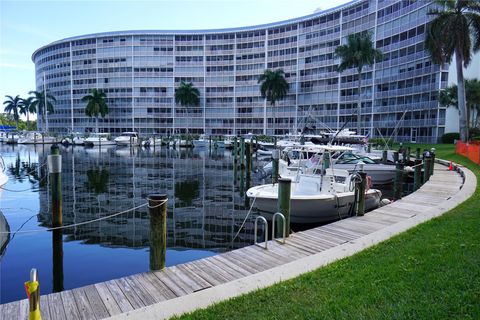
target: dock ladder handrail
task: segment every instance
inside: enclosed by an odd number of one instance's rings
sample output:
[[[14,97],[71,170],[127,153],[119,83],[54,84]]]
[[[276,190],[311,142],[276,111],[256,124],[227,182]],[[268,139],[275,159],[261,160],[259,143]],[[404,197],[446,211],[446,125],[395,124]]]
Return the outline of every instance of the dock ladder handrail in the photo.
[[[265,249],[269,249],[267,248],[268,244],[268,223],[266,219],[262,216],[257,216],[255,220],[254,227],[254,244]],[[257,241],[257,234],[258,220],[261,220],[265,226],[265,234],[264,238],[265,242],[264,246],[261,246]]]
[[[281,244],[285,244],[286,238],[286,221],[285,217],[282,213],[278,212],[274,214],[272,218],[272,240],[274,240]],[[282,235],[282,239],[280,240],[275,237],[275,222],[277,217],[280,217],[282,221],[283,230]]]

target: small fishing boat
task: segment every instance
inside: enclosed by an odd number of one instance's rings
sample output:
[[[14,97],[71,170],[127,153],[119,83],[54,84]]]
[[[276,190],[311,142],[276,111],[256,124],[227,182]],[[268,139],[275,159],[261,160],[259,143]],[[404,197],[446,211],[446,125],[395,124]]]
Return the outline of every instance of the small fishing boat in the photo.
[[[87,146],[100,146],[115,145],[116,143],[115,141],[110,139],[110,134],[106,133],[93,133],[87,138],[85,140],[84,144]]]
[[[140,140],[137,132],[123,132],[120,136],[114,139],[116,145],[119,146],[138,146],[140,142]]]
[[[320,176],[300,174],[297,181],[291,182],[291,209],[290,218],[292,223],[308,224],[311,223],[320,223],[332,221],[350,216],[353,211],[354,201],[354,195],[352,177],[347,171],[327,169],[325,174]],[[262,185],[250,188],[246,193],[249,198],[255,199],[254,206],[260,211],[265,213],[269,216],[277,212],[278,198],[278,183]],[[380,190],[374,189],[368,189],[365,194],[365,211],[374,209],[379,206],[382,194]]]

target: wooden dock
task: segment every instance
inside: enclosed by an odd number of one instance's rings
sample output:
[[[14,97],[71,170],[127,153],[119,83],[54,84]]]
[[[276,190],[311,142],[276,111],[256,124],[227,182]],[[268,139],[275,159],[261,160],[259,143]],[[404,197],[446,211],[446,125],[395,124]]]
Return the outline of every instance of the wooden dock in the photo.
[[[396,202],[368,213],[364,216],[349,218],[309,230],[292,234],[283,245],[269,240],[268,250],[255,246],[250,246],[207,258],[169,267],[157,272],[147,272],[48,295],[43,295],[40,300],[42,319],[102,319],[128,312],[158,303],[194,293],[268,270],[319,253],[346,243],[357,241],[366,236],[424,213],[433,208],[446,208],[445,203],[461,189],[464,179],[457,171],[448,171],[445,166],[436,163],[434,175],[420,190]],[[28,319],[28,304],[27,299],[0,305],[0,319]]]

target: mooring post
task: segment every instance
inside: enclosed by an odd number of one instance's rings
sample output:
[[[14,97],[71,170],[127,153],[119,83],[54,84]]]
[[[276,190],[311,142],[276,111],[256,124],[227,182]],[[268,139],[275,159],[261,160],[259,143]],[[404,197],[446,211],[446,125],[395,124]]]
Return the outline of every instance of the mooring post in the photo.
[[[240,166],[242,170],[245,169],[245,141],[244,137],[241,137],[240,140]]]
[[[54,144],[51,148],[51,155],[48,156],[48,168],[50,177],[49,177],[51,188],[52,212],[52,227],[58,227],[62,225],[62,186],[61,179],[62,165],[62,159],[58,145]]]
[[[430,176],[434,175],[435,158],[436,157],[435,153],[436,149],[435,148],[431,148],[431,163],[430,172]]]
[[[280,178],[278,181],[278,194],[277,211],[283,214],[285,218],[285,237],[288,237],[290,233],[290,224],[291,192],[291,180],[287,178]],[[277,232],[276,236],[282,236],[283,225],[282,228],[277,228]]]
[[[398,200],[402,198],[403,188],[403,180],[404,168],[404,164],[397,160],[396,165],[395,175],[394,188],[394,200]]]
[[[245,146],[246,150],[245,149],[246,155],[246,164],[247,178],[248,180],[248,175],[250,175],[252,167],[252,140],[251,142],[246,144]]]
[[[153,194],[148,196],[148,201],[150,220],[150,270],[160,270],[165,267],[166,255],[166,237],[167,229],[166,225],[167,213],[167,206],[168,198],[166,194]]]
[[[37,269],[32,268],[30,272],[30,279],[24,283],[28,298],[29,306],[29,320],[34,320],[41,319],[40,306],[40,287],[38,277]]]
[[[237,161],[238,148],[237,137],[234,137],[233,142],[233,149],[234,163],[238,162]]]
[[[422,170],[422,160],[420,159],[415,159],[414,164],[415,165],[414,170],[414,191],[418,190],[421,186],[422,182],[422,178],[421,174]]]
[[[300,143],[301,145],[305,145],[305,138],[303,134],[300,136]]]
[[[382,155],[382,162],[383,164],[387,164],[388,160],[388,152],[387,150],[383,150]]]
[[[278,149],[274,149],[272,152],[272,183],[276,183],[278,182],[279,174],[279,160],[280,152]]]
[[[409,145],[406,149],[406,156],[405,165],[409,165],[408,164],[410,161],[411,152],[411,148]]]
[[[395,151],[393,153],[393,159],[394,163],[397,163],[399,160],[399,152]]]
[[[367,144],[367,153],[371,153],[371,144]]]
[[[274,147],[276,150],[277,144],[277,137],[275,136],[273,136],[274,143]]]
[[[355,197],[355,212],[357,216],[363,216],[365,212],[365,194],[367,181],[367,176],[366,172],[363,171],[363,164],[360,164],[360,168],[358,173],[361,179],[356,183],[355,188],[354,199]]]
[[[423,183],[425,183],[429,180],[430,176],[431,169],[432,163],[432,158],[428,155],[427,155],[424,160],[424,168]]]
[[[420,156],[421,152],[420,154],[421,149],[420,148],[416,148],[416,159],[420,159]]]

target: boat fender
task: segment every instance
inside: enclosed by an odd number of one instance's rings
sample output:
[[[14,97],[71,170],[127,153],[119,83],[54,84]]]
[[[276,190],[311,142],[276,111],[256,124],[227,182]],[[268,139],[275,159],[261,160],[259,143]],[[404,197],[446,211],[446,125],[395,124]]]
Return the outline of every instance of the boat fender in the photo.
[[[382,207],[384,206],[392,203],[392,201],[386,198],[385,198],[381,200],[379,206]]]
[[[367,191],[373,187],[372,177],[371,176],[367,176],[367,178],[366,191]]]

